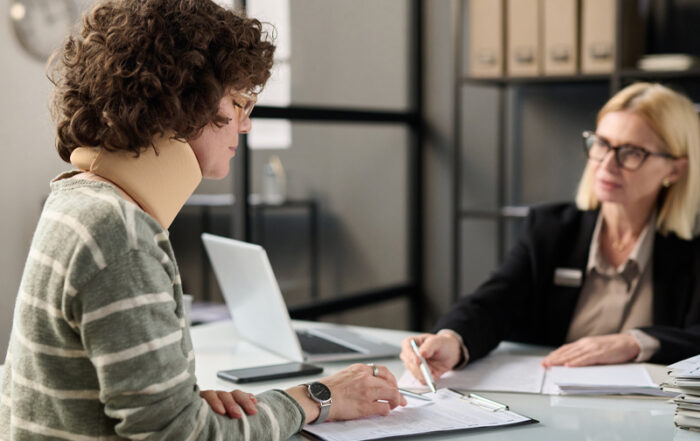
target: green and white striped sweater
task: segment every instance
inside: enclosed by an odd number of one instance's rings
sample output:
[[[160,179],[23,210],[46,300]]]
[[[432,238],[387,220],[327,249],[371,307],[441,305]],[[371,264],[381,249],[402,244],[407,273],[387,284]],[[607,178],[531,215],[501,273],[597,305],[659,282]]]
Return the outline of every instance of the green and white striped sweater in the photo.
[[[270,440],[285,439],[302,428],[305,415],[298,403],[283,391],[268,391],[258,396],[258,415],[234,419],[214,413],[200,396],[194,373],[194,359],[189,331],[184,321],[181,282],[168,234],[153,218],[125,199],[110,185],[95,181],[65,178],[74,173],[61,176],[51,184],[51,192],[40,218],[26,263],[15,307],[13,326],[2,382],[0,412],[0,441],[60,439],[77,440],[116,439],[157,440]]]

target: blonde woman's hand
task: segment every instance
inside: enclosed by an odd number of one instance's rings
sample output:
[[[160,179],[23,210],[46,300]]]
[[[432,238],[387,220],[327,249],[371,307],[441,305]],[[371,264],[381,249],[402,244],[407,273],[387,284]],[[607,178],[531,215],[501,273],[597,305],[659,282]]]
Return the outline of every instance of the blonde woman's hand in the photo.
[[[421,354],[426,361],[431,372],[434,378],[437,379],[455,367],[459,361],[462,355],[461,343],[453,336],[449,334],[438,333],[440,334],[422,334],[404,339],[400,356],[405,366],[413,375],[417,379],[423,384],[426,384],[420,368],[420,361],[413,350],[410,342],[411,338],[415,340]]]
[[[638,355],[641,349],[636,339],[631,334],[612,334],[600,336],[585,337],[571,343],[563,345],[549,354],[541,363],[543,367],[560,366],[572,367],[605,364],[615,364],[633,361]]]

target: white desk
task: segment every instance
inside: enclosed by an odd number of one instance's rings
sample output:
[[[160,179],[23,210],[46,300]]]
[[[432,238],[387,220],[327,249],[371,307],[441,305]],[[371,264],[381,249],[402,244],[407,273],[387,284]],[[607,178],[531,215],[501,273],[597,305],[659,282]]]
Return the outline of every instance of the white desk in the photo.
[[[553,396],[511,393],[483,393],[488,397],[509,404],[514,411],[539,420],[540,424],[471,432],[459,432],[448,435],[433,435],[410,439],[454,440],[467,438],[474,441],[511,439],[520,441],[577,440],[649,440],[700,441],[700,435],[675,428],[673,422],[674,406],[663,399],[653,398],[587,397]],[[204,389],[231,389],[238,388],[255,393],[272,388],[283,388],[310,381],[312,377],[286,379],[240,386],[218,379],[215,374],[218,370],[279,362],[283,359],[242,342],[236,342],[235,332],[231,322],[220,322],[192,328],[192,336],[195,348],[196,370],[199,385]],[[390,343],[399,344],[403,338],[412,334],[406,332],[367,328],[353,328],[360,332],[367,333]],[[403,373],[403,365],[397,357],[376,362],[385,365],[398,377]],[[347,363],[323,363],[325,376],[345,367]],[[306,439],[303,435],[297,435],[291,439],[297,440]],[[321,326],[303,321],[304,325]]]
[[[677,429],[673,425],[674,406],[662,399],[652,398],[580,397],[570,397],[509,393],[483,393],[483,395],[508,404],[515,411],[539,420],[540,424],[472,432],[460,432],[449,435],[436,435],[416,437],[410,439],[449,440],[467,439],[476,441],[515,440],[522,441],[599,440],[700,441],[700,434]],[[313,379],[304,377],[238,386],[216,378],[217,370],[283,362],[281,358],[242,342],[236,342],[235,333],[231,321],[193,327],[191,332],[195,349],[197,379],[201,389],[222,389],[227,390],[238,388],[255,393],[274,388],[285,388]],[[364,332],[391,343],[398,344],[405,336],[412,335],[406,332],[364,328],[354,328],[360,332]],[[398,378],[404,370],[399,359],[385,359],[377,362],[386,365]],[[326,363],[323,376],[330,374],[344,367],[348,363]],[[297,440],[308,439],[302,435],[297,435],[291,439]],[[0,379],[3,368],[0,364]]]

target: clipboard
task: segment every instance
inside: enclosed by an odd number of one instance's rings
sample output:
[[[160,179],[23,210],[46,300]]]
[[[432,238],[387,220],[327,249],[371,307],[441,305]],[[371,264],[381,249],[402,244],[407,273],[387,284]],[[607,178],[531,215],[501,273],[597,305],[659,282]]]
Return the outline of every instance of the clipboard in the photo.
[[[387,417],[376,416],[358,420],[324,423],[317,425],[308,425],[304,427],[304,432],[324,441],[341,441],[374,440],[410,436],[422,434],[456,432],[499,428],[538,423],[535,419],[517,413],[504,407],[497,409],[483,405],[460,393],[449,389],[439,389],[436,393],[424,394],[433,400],[427,403],[423,401],[415,404],[409,400],[409,406],[394,409]]]

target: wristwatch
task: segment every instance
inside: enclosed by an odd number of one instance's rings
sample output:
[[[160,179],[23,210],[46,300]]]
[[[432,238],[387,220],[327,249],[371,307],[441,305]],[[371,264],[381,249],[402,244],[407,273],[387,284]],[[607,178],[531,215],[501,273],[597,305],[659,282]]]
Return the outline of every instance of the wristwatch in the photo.
[[[304,384],[307,388],[310,397],[320,405],[320,413],[317,419],[310,424],[318,424],[323,422],[329,417],[332,402],[330,389],[324,384],[320,382],[315,382],[308,384]]]

